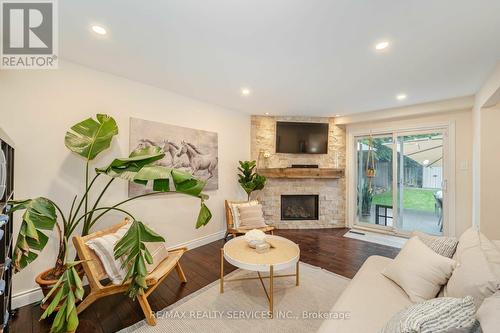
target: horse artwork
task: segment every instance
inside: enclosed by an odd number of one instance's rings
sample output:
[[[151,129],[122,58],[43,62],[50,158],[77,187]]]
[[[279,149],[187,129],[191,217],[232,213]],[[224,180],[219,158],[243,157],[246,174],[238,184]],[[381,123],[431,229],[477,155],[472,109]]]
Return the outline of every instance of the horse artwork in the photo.
[[[217,133],[171,125],[145,120],[134,118],[130,118],[130,147],[131,151],[146,148],[152,146],[160,147],[165,153],[165,157],[155,163],[166,167],[186,171],[199,178],[207,181],[206,190],[213,190],[218,189],[218,137]],[[129,185],[129,197],[149,192],[152,189],[131,183]]]

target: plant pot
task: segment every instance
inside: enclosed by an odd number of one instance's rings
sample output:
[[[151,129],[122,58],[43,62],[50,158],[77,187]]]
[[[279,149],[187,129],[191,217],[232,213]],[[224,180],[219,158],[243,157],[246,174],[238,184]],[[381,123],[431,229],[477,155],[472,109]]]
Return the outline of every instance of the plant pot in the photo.
[[[53,286],[57,283],[58,279],[47,279],[47,276],[53,271],[53,267],[49,269],[42,272],[36,276],[35,281],[40,287],[45,298],[51,290]],[[55,290],[46,302],[40,304],[40,307],[45,310],[51,302],[53,298],[57,294],[58,290]],[[83,279],[84,274],[84,270],[80,264],[77,268],[78,275]],[[59,306],[56,306],[55,312],[59,310]],[[77,299],[77,303],[79,302]]]

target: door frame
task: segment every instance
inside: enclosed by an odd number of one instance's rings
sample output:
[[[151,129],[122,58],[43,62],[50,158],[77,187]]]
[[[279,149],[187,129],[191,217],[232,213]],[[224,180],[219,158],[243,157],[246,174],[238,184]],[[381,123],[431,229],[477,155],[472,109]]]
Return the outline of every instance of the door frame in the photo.
[[[454,236],[456,231],[455,183],[455,167],[456,163],[455,156],[455,121],[450,121],[446,122],[439,122],[423,123],[411,126],[377,127],[359,127],[351,128],[347,125],[347,136],[346,151],[347,155],[346,164],[347,192],[346,209],[347,222],[349,228],[365,228],[377,230],[381,232],[404,236],[408,236],[408,234],[397,232],[393,229],[384,227],[382,228],[365,223],[361,224],[356,223],[357,175],[357,164],[356,137],[360,136],[389,134],[395,137],[409,133],[423,131],[442,130],[447,136],[446,143],[443,148],[443,155],[446,160],[444,164],[445,169],[443,171],[446,178],[446,193],[443,205],[443,235],[448,236]],[[397,168],[397,164],[393,159],[393,168]],[[397,186],[397,182],[393,180],[393,188]],[[393,209],[393,212],[397,213],[397,209]]]

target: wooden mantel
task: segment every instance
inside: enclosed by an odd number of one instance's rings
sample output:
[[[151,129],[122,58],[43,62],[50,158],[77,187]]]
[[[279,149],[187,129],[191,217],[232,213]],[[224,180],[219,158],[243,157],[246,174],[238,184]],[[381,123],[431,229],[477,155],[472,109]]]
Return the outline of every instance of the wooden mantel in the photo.
[[[285,178],[304,179],[308,178],[331,179],[336,179],[344,177],[344,169],[324,168],[265,168],[263,169],[258,169],[257,172],[259,174],[269,178]]]

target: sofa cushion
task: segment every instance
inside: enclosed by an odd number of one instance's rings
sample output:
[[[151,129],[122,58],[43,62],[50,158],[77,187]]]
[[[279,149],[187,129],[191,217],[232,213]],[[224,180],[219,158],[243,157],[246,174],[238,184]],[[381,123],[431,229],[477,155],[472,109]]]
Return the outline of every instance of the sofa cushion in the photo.
[[[469,295],[473,297],[476,307],[480,306],[484,299],[492,295],[500,289],[500,263],[497,261],[500,255],[496,246],[483,235],[478,232],[475,228],[469,228],[460,238],[455,257],[459,264],[453,273],[444,289],[444,297],[464,297]]]
[[[394,314],[412,303],[405,292],[395,283],[380,273],[394,260],[379,256],[371,256],[365,262],[335,304],[331,311],[334,313],[348,313],[348,319],[329,319],[324,321],[319,331],[323,333],[340,332],[361,332],[365,333],[374,332],[378,332]]]
[[[477,312],[477,319],[479,320],[482,329],[484,333],[492,333],[497,332],[500,328],[500,291],[485,299],[479,308]]]
[[[464,298],[437,298],[414,304],[395,314],[382,330],[381,333],[411,333],[416,332],[425,333],[446,332],[466,328],[472,328],[476,322],[475,313],[476,311],[472,297],[469,296]]]
[[[435,252],[445,257],[452,258],[456,250],[458,243],[458,239],[454,237],[450,237],[430,235],[420,231],[414,231],[411,236],[417,236],[421,241]]]
[[[407,242],[395,259],[382,273],[396,283],[408,294],[410,299],[414,302],[421,302],[436,297],[442,286],[446,284],[452,273],[456,265],[455,261],[440,255],[436,253],[428,247],[417,237],[411,237]]]

